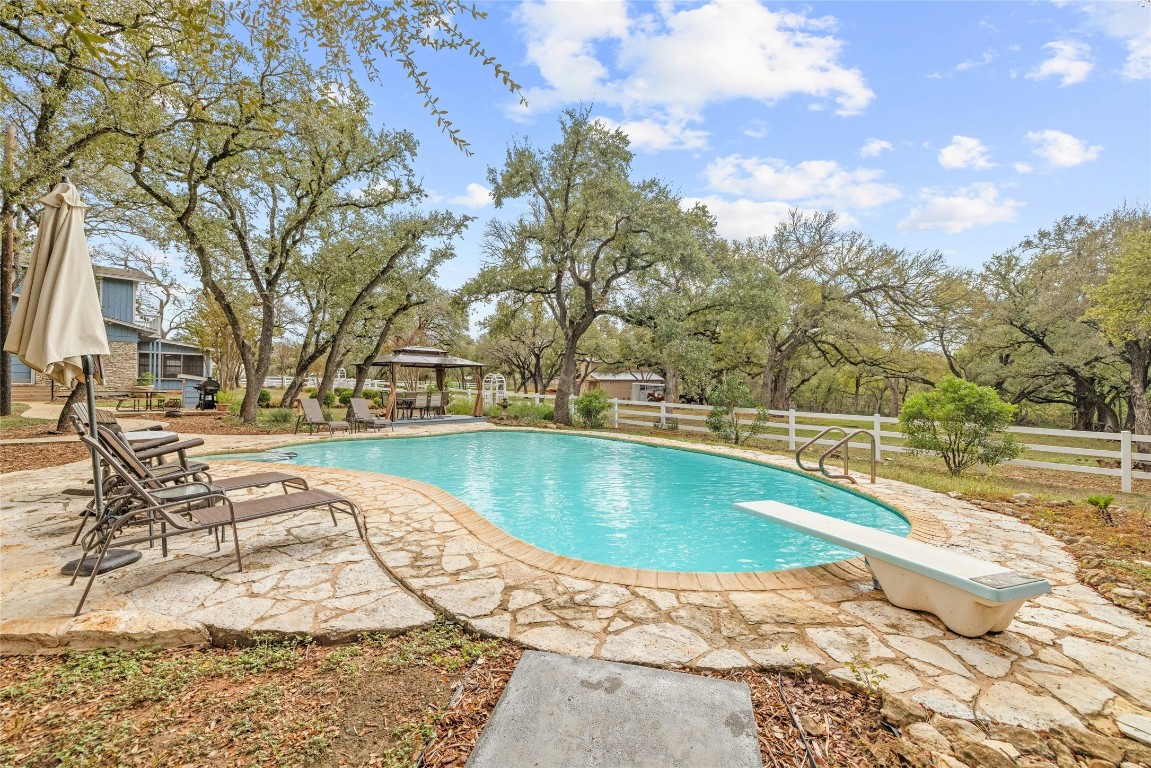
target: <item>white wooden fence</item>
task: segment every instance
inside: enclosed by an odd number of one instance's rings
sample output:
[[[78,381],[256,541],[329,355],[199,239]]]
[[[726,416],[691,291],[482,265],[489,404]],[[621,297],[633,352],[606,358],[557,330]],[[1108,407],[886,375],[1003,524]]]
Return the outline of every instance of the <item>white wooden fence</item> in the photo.
[[[1096,461],[1094,465],[1066,461],[1020,458],[1005,463],[1020,466],[1119,477],[1122,492],[1130,492],[1133,479],[1151,479],[1151,472],[1135,470],[1134,462],[1151,462],[1151,453],[1140,453],[1133,450],[1134,443],[1151,443],[1151,435],[1140,435],[1125,431],[1114,433],[1020,427],[1012,427],[1006,431],[1020,436],[1020,445],[1027,450],[1024,455],[1047,454],[1046,458],[1075,457]],[[816,412],[768,410],[772,420],[759,439],[786,442],[789,450],[794,450],[820,431],[834,425],[849,431],[865,428],[874,437],[877,460],[885,453],[903,453],[909,450],[899,442],[905,438],[902,432],[884,426],[898,425],[898,419],[874,414],[870,416]],[[708,433],[703,423],[712,406],[618,400],[613,399],[610,426],[617,429],[624,425],[673,431]],[[533,401],[537,404],[555,399],[550,395],[513,393],[508,395],[511,402]],[[756,419],[757,409],[745,408],[736,410],[742,423],[749,425]],[[1064,444],[1035,442],[1033,438],[1051,437]],[[865,450],[869,447],[865,442],[850,443],[851,448]],[[836,443],[835,439],[822,439],[818,444],[829,445]]]

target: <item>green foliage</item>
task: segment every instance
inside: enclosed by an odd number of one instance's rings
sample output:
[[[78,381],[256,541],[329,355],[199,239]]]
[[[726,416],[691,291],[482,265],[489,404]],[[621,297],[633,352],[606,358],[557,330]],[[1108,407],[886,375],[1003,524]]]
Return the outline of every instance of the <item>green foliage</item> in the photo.
[[[414,665],[435,666],[454,671],[464,669],[482,656],[498,657],[502,653],[499,640],[478,638],[465,633],[460,626],[440,618],[432,625],[410,632],[396,650],[385,659],[386,665],[398,668]],[[392,639],[385,637],[369,638],[368,643],[388,644]]]
[[[588,429],[601,429],[605,426],[608,414],[612,408],[611,398],[601,389],[591,389],[575,399],[574,403],[578,425]]]
[[[333,391],[336,400],[342,405],[348,405],[352,396],[353,390],[352,388],[336,387]]]
[[[135,381],[135,386],[153,386],[155,379],[153,372],[145,372],[138,377]]]
[[[728,375],[709,395],[709,402],[714,405],[704,422],[709,430],[727,442],[738,445],[746,444],[750,439],[765,432],[770,422],[770,417],[767,411],[761,407],[757,407],[747,384],[739,377]],[[756,407],[755,418],[749,423],[741,421],[738,408]]]
[[[1100,321],[1107,336],[1118,342],[1151,337],[1151,229],[1131,232],[1123,241],[1113,262],[1112,271],[1107,280],[1089,293],[1093,304],[1086,314],[1088,318]]]
[[[266,408],[270,406],[271,402],[271,394],[269,390],[265,389],[261,389],[258,396],[257,405],[262,408]]]
[[[1003,430],[1010,426],[1016,409],[1011,404],[1003,402],[994,390],[948,375],[941,380],[934,391],[914,395],[905,402],[899,417],[908,447],[917,453],[934,453],[942,458],[950,474],[956,476],[975,464],[990,466],[1015,458],[1022,450],[1011,435],[1002,435]]]
[[[291,425],[295,423],[296,418],[296,414],[294,410],[290,408],[268,408],[260,411],[258,423],[270,426],[276,426]]]
[[[465,396],[463,397],[456,397],[452,398],[447,407],[447,413],[454,415],[471,416],[474,404],[472,396]]]
[[[523,401],[512,404],[504,411],[498,407],[494,409],[494,415],[500,415],[501,410],[506,418],[515,420],[531,422],[550,421],[554,418],[554,407],[546,403],[535,404],[529,401]]]
[[[326,408],[330,408],[334,406],[336,402],[336,395],[334,391],[329,391],[324,394],[322,401],[322,406]]]
[[[366,388],[362,390],[361,396],[381,407],[383,406],[382,394],[380,390],[372,388]]]
[[[236,389],[226,390],[217,391],[216,399],[217,403],[229,405],[238,405],[242,400],[244,395],[243,390]]]
[[[1092,495],[1085,498],[1086,503],[1096,508],[1099,514],[1106,523],[1111,524],[1114,522],[1110,507],[1114,500],[1113,495]]]

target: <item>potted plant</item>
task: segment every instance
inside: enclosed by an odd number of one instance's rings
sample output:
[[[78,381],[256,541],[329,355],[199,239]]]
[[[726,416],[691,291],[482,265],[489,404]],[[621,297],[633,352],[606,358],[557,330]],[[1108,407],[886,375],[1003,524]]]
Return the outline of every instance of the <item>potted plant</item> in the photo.
[[[140,391],[152,391],[155,379],[154,373],[146,372],[137,378],[132,389]]]

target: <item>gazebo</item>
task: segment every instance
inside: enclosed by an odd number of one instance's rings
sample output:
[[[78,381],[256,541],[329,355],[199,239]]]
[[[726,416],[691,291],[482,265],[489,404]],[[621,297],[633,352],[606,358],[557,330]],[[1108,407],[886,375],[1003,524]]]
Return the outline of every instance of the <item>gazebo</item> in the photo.
[[[386,408],[385,418],[394,419],[396,410],[398,370],[403,367],[429,369],[434,369],[436,374],[436,386],[441,392],[446,390],[446,370],[450,368],[472,368],[477,392],[472,412],[474,416],[483,416],[482,384],[483,376],[483,364],[450,355],[444,350],[432,347],[410,346],[395,349],[390,353],[371,362],[357,364],[357,369],[368,367],[388,367],[390,376],[391,388]]]

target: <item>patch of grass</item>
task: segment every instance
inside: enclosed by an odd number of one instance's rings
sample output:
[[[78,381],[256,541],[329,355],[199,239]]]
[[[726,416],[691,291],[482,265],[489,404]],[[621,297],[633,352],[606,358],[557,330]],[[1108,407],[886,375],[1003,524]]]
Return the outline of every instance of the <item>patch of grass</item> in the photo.
[[[451,671],[458,671],[468,666],[481,656],[498,657],[502,651],[500,640],[471,637],[458,626],[445,620],[439,620],[428,627],[415,630],[407,635],[401,643],[381,659],[385,665],[395,667],[414,665],[436,666]],[[390,643],[392,638],[378,638],[368,642]]]

